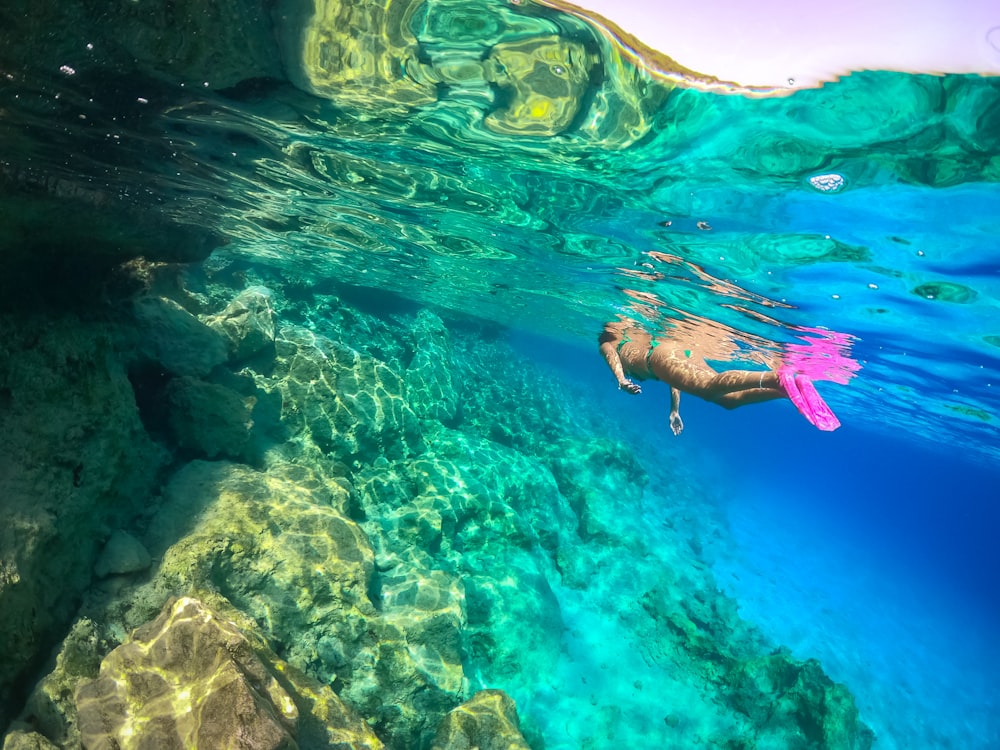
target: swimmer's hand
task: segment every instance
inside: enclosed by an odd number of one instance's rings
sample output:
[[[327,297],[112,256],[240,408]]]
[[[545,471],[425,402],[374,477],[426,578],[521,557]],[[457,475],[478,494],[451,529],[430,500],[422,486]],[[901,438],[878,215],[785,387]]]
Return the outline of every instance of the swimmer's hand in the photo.
[[[626,379],[619,382],[619,389],[627,392],[631,394],[636,395],[641,393],[641,387],[639,384],[627,379]]]
[[[677,412],[671,412],[669,419],[670,428],[675,436],[679,436],[683,430],[683,422],[679,413]]]

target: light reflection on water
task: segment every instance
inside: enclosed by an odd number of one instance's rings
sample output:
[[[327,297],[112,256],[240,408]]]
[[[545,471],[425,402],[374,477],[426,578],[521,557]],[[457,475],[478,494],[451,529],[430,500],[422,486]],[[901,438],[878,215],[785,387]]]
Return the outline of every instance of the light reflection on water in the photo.
[[[0,170],[8,194],[27,187],[62,202],[135,213],[136,235],[155,240],[162,220],[212,230],[230,240],[217,257],[265,265],[296,281],[328,280],[380,289],[573,341],[588,341],[640,292],[655,295],[658,314],[711,321],[744,339],[782,346],[800,343],[804,331],[830,331],[855,344],[852,356],[865,368],[847,387],[829,387],[831,404],[854,423],[896,428],[997,454],[994,388],[1000,387],[995,238],[1000,132],[999,82],[990,79],[865,73],[828,86],[775,99],[729,96],[688,88],[682,65],[674,79],[653,76],[583,18],[529,3],[397,2],[348,4],[327,0],[313,10],[287,2],[271,19],[204,10],[179,19],[115,10],[99,22],[80,18],[81,40],[38,40],[32,17],[9,19],[0,66],[9,83],[0,95],[0,130],[11,147]],[[639,278],[652,258],[670,256],[683,271],[655,280]],[[37,40],[31,69],[11,64],[31,37]]]

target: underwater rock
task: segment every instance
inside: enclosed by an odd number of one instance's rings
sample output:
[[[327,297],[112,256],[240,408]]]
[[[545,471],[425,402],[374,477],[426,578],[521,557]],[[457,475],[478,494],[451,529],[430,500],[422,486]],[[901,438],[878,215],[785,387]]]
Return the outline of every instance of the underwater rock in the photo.
[[[358,459],[373,460],[380,455],[395,458],[410,454],[420,443],[419,421],[405,398],[404,380],[385,363],[356,351],[341,343],[331,341],[304,329],[287,327],[282,329],[276,343],[276,361],[271,374],[257,377],[258,387],[267,394],[276,391],[282,396],[282,421],[291,434],[306,436],[321,454],[343,461]]]
[[[758,632],[740,619],[735,602],[713,588],[715,583],[709,578],[700,582],[677,579],[643,594],[640,604],[654,622],[642,643],[646,658],[690,673],[704,681],[707,690],[720,694],[719,705],[732,710],[731,729],[715,740],[720,744],[798,748],[820,747],[829,750],[870,750],[875,734],[861,720],[848,688],[829,679],[816,660],[799,661],[782,649],[768,654]]]
[[[448,330],[438,316],[427,310],[421,310],[411,330],[414,337],[415,353],[405,375],[407,399],[414,412],[421,418],[436,420],[449,425],[455,420],[459,397]]]
[[[521,733],[514,701],[502,690],[481,690],[466,702],[451,711],[441,723],[430,750],[468,750],[473,747],[482,750],[530,750]]]
[[[868,750],[874,741],[874,733],[861,722],[853,698],[845,686],[833,682],[823,671],[818,661],[810,659],[803,662],[795,659],[786,651],[781,651],[742,663],[728,674],[728,701],[735,709],[749,718],[754,726],[759,743],[763,736],[771,735],[775,738],[804,736],[807,741],[802,747],[821,747],[830,750]]]
[[[242,456],[247,445],[253,423],[251,408],[253,403],[253,397],[245,398],[233,390],[222,385],[184,376],[172,380],[166,390],[166,398],[169,408],[167,420],[177,444],[182,450],[212,459],[223,457],[238,459]]]
[[[259,660],[278,687],[267,692],[281,696],[281,690],[289,697],[297,715],[294,728],[294,738],[300,747],[312,750],[384,750],[374,731],[326,685],[319,683],[276,656],[261,636],[258,626],[216,593],[205,592],[205,598],[211,602],[189,599],[198,615],[202,621],[200,625],[189,622],[184,626],[201,644],[221,633],[225,646],[238,645],[249,661]],[[19,741],[39,740],[54,743],[40,747],[81,748],[82,740],[78,727],[80,716],[75,698],[78,688],[92,684],[101,677],[102,655],[108,656],[110,646],[97,637],[98,626],[90,619],[81,619],[74,625],[57,658],[55,668],[36,686],[15,729],[32,735]],[[160,629],[156,647],[147,647],[147,664],[153,664],[162,672],[181,671],[184,684],[179,686],[166,682],[166,688],[178,688],[158,698],[159,709],[169,714],[171,702],[178,713],[171,718],[185,722],[192,707],[191,682],[197,683],[203,673],[198,664],[216,671],[216,677],[231,677],[233,673],[223,662],[232,655],[227,653],[220,664],[211,666],[183,651],[183,658],[165,665],[174,649],[169,643],[183,642],[186,634],[176,627],[177,618]],[[114,706],[97,706],[99,712],[113,712],[112,722],[140,721],[144,712],[118,711]],[[178,600],[171,598],[154,619],[162,623],[178,606]],[[223,719],[239,720],[235,705],[225,705]],[[210,744],[186,744],[182,747],[222,747],[212,736]],[[170,746],[161,743],[162,735],[146,737],[157,748]],[[144,623],[135,634],[156,629],[153,623]],[[277,707],[288,715],[289,702],[282,700]],[[243,641],[250,643],[254,656],[244,653]],[[129,656],[132,652],[120,645],[118,655]],[[82,710],[84,720],[91,720],[94,716],[86,710]],[[137,639],[134,635],[126,644],[134,648]],[[132,673],[136,664],[130,661],[125,667]],[[212,685],[203,685],[206,693],[213,690]],[[198,648],[196,652],[205,655],[205,648]],[[163,636],[166,629],[174,631],[168,636]]]
[[[441,428],[428,436],[433,450],[410,461],[363,469],[354,476],[365,517],[364,525],[377,547],[376,561],[381,574],[384,613],[387,618],[396,617],[391,605],[402,602],[401,593],[417,601],[415,585],[428,586],[428,599],[452,613],[447,617],[436,615],[440,635],[447,636],[459,618],[453,585],[447,578],[431,586],[432,570],[460,576],[462,588],[463,639],[472,654],[488,661],[494,674],[514,674],[524,663],[544,672],[559,654],[559,635],[562,630],[561,611],[547,580],[556,575],[550,556],[568,545],[577,521],[545,466],[513,450],[476,436]]]
[[[162,297],[144,296],[136,300],[133,305],[134,314],[139,329],[137,335],[137,347],[141,356],[159,365],[173,375],[189,375],[199,377],[209,374],[213,368],[228,360],[228,347],[221,335],[204,324],[177,303]]]
[[[145,570],[151,565],[151,559],[149,553],[139,540],[123,530],[115,530],[109,538],[94,568],[95,575],[102,578],[112,575],[128,574]]]
[[[99,549],[98,540],[106,537],[107,529],[126,525],[150,497],[166,455],[150,441],[140,421],[132,387],[118,355],[111,322],[97,318],[85,324],[71,316],[23,315],[18,317],[0,316],[0,518],[0,641],[5,651],[0,663],[0,726],[5,726],[20,704],[11,691],[16,679],[27,680],[26,668],[46,656],[73,618],[82,591],[90,584]]]
[[[81,684],[75,694],[83,747],[89,749],[116,747],[126,750],[142,748],[259,748],[263,750],[291,750],[297,747],[294,737],[298,718],[298,707],[237,628],[193,598],[181,598],[168,604],[158,618],[135,631],[127,642],[113,650],[102,662],[98,678]]]
[[[632,452],[624,444],[606,439],[575,440],[567,439],[559,442],[559,449],[548,461],[562,494],[566,497],[579,519],[578,530],[582,539],[589,540],[595,537],[618,540],[621,536],[621,520],[639,512],[639,502],[648,480],[647,474]],[[615,497],[615,502],[608,502],[608,497]]]
[[[163,589],[177,591],[208,589],[220,591],[239,610],[268,625],[264,635],[290,644],[291,654],[300,649],[310,652],[320,634],[308,635],[312,625],[325,622],[324,632],[336,632],[342,641],[353,643],[360,635],[361,623],[376,614],[366,595],[373,569],[373,554],[363,531],[308,488],[282,476],[278,466],[267,475],[236,464],[193,461],[173,476],[164,491],[164,503],[150,525],[147,543],[153,555],[162,559],[157,575]],[[327,488],[328,493],[346,494],[346,490],[332,483]]]
[[[44,736],[36,732],[15,729],[9,732],[4,739],[3,750],[60,750],[57,746],[48,741]]]
[[[460,578],[439,570],[433,570],[423,573],[411,570],[407,573],[402,570],[389,572],[382,577],[380,591],[383,618],[406,633],[406,644],[414,665],[443,691],[457,695],[465,694],[468,686],[463,667],[463,633],[466,623],[464,586]]]
[[[46,740],[65,748],[79,748],[81,742],[77,725],[76,705],[73,698],[76,688],[81,682],[94,679],[98,676],[102,655],[108,648],[99,636],[97,624],[91,619],[84,617],[75,621],[62,643],[55,660],[54,668],[35,685],[30,694],[20,718],[20,723],[44,736]]]
[[[425,599],[408,606],[402,598],[392,609],[392,616],[380,616],[368,595],[376,590],[373,552],[363,531],[335,509],[349,504],[348,489],[330,480],[317,493],[293,466],[272,465],[266,475],[236,464],[194,461],[176,474],[165,489],[163,506],[150,525],[147,546],[162,561],[154,582],[134,596],[137,601],[161,602],[169,593],[214,592],[230,606],[254,619],[264,637],[281,646],[279,655],[326,684],[335,685],[345,700],[367,720],[390,748],[415,747],[415,739],[432,733],[439,719],[461,699],[455,692],[465,685],[456,632],[463,618],[458,597],[429,610]]]
[[[205,324],[225,337],[229,345],[230,361],[237,362],[246,360],[274,346],[275,323],[270,290],[261,286],[254,286],[244,290],[232,300],[222,312],[205,319]]]
[[[8,162],[19,157],[18,148],[9,145],[0,174],[0,310],[88,308],[103,298],[114,268],[138,257],[169,262],[194,262],[206,258],[223,240],[211,227],[185,225],[167,218],[161,202],[151,205],[129,193],[127,185],[108,185],[105,171],[100,178],[82,174],[66,174],[56,169],[49,172]],[[15,114],[5,117],[18,132],[14,133],[0,125],[0,140],[10,145],[11,139],[22,137]],[[19,151],[23,155],[39,148],[38,144],[24,143]],[[20,14],[5,14],[4,25]],[[0,41],[1,49],[11,37],[6,34]]]

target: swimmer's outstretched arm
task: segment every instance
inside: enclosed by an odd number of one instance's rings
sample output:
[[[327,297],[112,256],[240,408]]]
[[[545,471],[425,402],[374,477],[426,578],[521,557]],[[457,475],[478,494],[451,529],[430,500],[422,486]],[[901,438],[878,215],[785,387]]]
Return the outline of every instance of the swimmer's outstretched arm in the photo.
[[[683,429],[683,422],[679,413],[681,391],[671,385],[671,402],[669,418],[670,427],[674,435],[680,435]]]
[[[641,387],[636,383],[626,378],[620,358],[613,342],[607,341],[600,344],[600,351],[616,379],[620,389],[624,390],[631,394],[637,394],[641,393]]]

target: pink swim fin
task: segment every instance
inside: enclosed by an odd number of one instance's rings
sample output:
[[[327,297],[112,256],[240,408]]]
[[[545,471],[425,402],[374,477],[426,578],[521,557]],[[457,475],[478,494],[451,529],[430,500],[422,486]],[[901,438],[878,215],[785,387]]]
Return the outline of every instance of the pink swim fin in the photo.
[[[781,368],[778,373],[780,382],[792,402],[804,417],[812,424],[822,431],[832,431],[837,429],[841,423],[816,390],[811,380],[802,374],[797,376],[792,368]]]

